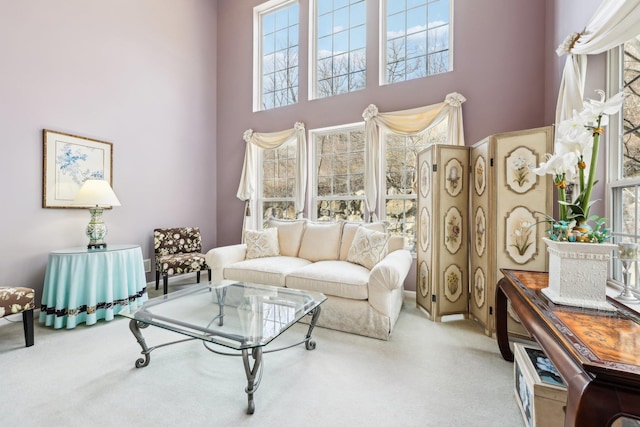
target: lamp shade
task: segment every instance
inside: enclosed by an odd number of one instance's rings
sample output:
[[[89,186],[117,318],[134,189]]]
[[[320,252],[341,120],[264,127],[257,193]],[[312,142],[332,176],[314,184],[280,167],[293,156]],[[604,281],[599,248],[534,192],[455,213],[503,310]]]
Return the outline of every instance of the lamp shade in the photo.
[[[104,180],[90,179],[85,181],[76,195],[72,203],[74,205],[95,207],[94,206],[104,207],[121,205],[117,197],[108,182]]]

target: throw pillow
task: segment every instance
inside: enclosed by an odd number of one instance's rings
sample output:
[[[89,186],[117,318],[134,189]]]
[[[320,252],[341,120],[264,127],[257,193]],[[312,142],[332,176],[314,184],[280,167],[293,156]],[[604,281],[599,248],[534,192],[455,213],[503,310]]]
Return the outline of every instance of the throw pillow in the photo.
[[[370,270],[387,255],[388,249],[389,234],[377,231],[363,227],[359,227],[356,231],[353,241],[348,253],[347,261],[364,266]]]
[[[284,256],[297,257],[299,250],[306,222],[306,219],[298,220],[278,220],[273,218],[268,220],[268,227],[274,227],[278,229],[278,238],[280,250],[280,254]]]
[[[342,222],[330,223],[332,222],[313,222],[309,221],[306,225],[301,244],[298,256],[313,262],[325,260],[337,260],[339,256],[340,242],[340,238],[342,230]]]
[[[346,260],[356,232],[359,227],[363,227],[386,233],[389,225],[389,221],[379,221],[377,222],[368,223],[356,222],[345,222],[342,234],[340,252],[340,260]]]
[[[247,250],[245,258],[249,259],[274,256],[278,256],[280,253],[278,241],[278,230],[275,228],[266,228],[268,229],[258,231],[250,230],[245,230],[245,241],[247,245]]]

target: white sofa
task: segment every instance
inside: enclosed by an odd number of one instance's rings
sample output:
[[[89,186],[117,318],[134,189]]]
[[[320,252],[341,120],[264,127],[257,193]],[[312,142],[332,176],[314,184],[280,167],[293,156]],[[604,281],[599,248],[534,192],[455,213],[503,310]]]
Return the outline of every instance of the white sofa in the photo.
[[[215,248],[206,253],[206,261],[212,272],[212,280],[217,281],[226,279],[321,292],[329,298],[321,305],[321,313],[317,325],[323,327],[385,340],[389,339],[399,315],[403,299],[404,281],[411,267],[412,259],[410,252],[403,249],[403,238],[386,234],[386,223],[382,222],[366,224],[343,222],[330,223],[301,220],[290,221],[270,220],[268,224],[269,236],[259,232],[246,232],[245,237],[247,243]],[[254,239],[274,239],[275,234],[277,242],[266,249],[255,243]],[[377,243],[373,242],[374,249],[380,249],[383,239],[386,243],[385,249],[375,252],[369,243],[372,238],[378,238]],[[364,252],[373,252],[373,258],[361,259]]]

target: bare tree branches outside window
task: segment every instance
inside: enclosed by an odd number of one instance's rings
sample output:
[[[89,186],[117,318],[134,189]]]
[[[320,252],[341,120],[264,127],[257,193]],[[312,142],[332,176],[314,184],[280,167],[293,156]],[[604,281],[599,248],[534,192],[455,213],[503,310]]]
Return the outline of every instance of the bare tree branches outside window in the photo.
[[[262,150],[261,162],[262,164],[261,178],[262,196],[259,200],[260,209],[264,223],[270,218],[295,219],[296,214],[294,198],[295,180],[295,170],[297,158],[296,145],[295,141],[290,141],[277,148],[268,150]]]
[[[297,2],[287,6],[283,7],[271,12],[261,15],[261,44],[262,48],[261,85],[261,108],[265,110],[296,103],[298,99],[298,76],[299,64],[298,60],[299,30],[299,7]]]
[[[624,69],[623,73],[624,85],[626,96],[623,107],[623,140],[624,158],[623,177],[628,178],[640,176],[640,35],[624,44]]]
[[[413,79],[446,72],[450,70],[450,50],[449,46],[450,34],[450,5],[449,0],[426,1],[414,0],[405,6],[405,2],[390,0],[386,0],[386,44],[385,68],[386,72],[385,81],[391,83]]]
[[[343,0],[332,2],[332,0],[317,0],[316,37],[316,69],[315,96],[321,98],[350,92],[364,88],[366,81],[366,4],[365,0]]]

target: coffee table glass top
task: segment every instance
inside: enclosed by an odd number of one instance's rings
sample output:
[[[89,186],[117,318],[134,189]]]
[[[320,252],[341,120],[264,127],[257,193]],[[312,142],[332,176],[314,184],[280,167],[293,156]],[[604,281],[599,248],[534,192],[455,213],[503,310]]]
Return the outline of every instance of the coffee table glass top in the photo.
[[[119,314],[142,323],[155,326],[213,343],[239,350],[263,346],[267,344],[327,299],[322,293],[224,280],[218,283],[197,285],[146,301],[142,306],[134,311],[127,309],[122,310]]]

